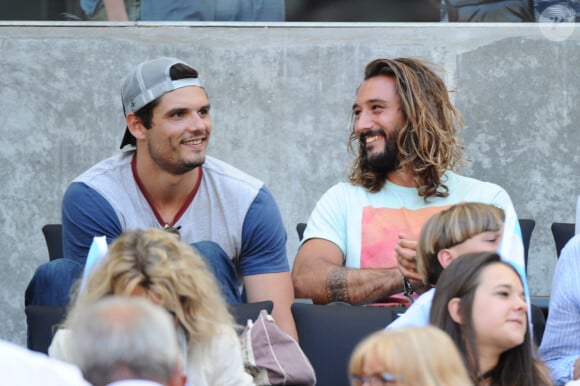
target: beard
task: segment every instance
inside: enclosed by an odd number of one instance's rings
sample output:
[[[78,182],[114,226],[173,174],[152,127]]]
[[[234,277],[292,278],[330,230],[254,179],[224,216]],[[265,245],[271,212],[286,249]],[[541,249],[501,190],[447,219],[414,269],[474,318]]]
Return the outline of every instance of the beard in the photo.
[[[181,175],[185,174],[198,167],[204,164],[205,160],[205,153],[201,155],[196,159],[188,160],[182,160],[169,157],[163,155],[159,153],[155,147],[148,141],[148,149],[150,156],[155,163],[162,169],[171,174],[176,175]]]
[[[360,140],[362,144],[362,149],[364,161],[364,167],[368,168],[369,170],[385,174],[397,170],[399,166],[399,152],[397,140],[400,129],[386,134],[383,130],[371,130],[361,135]],[[370,154],[368,153],[365,145],[364,145],[366,137],[379,134],[384,136],[384,148],[381,152]]]

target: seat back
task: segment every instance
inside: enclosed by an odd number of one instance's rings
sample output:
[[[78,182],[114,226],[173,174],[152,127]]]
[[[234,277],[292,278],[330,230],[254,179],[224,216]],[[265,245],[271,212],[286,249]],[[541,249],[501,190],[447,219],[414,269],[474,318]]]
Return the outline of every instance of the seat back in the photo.
[[[302,241],[304,232],[307,224],[305,223],[297,223],[296,228],[299,240],[300,241]]]
[[[66,314],[66,307],[62,306],[45,306],[29,305],[25,307],[25,311],[28,328],[27,346],[29,349],[47,354],[55,332],[59,324],[64,321]],[[238,325],[245,325],[248,319],[255,320],[263,308],[271,314],[273,307],[273,301],[263,301],[259,302],[230,305],[228,307]]]
[[[353,306],[346,304],[338,303],[326,305],[320,305],[301,303],[294,303],[291,308],[298,332],[301,348],[309,359],[315,371],[318,385],[349,386],[349,381],[347,371],[350,356],[356,344],[369,334],[384,328],[402,312],[403,308],[374,307],[366,306]]]
[[[522,239],[524,247],[524,251],[525,267],[527,272],[528,253],[529,249],[530,241],[532,233],[535,227],[535,220],[531,219],[519,219],[520,226],[522,235]]]
[[[539,346],[543,337],[546,322],[546,318],[545,311],[537,305],[531,304],[531,312],[533,328],[532,335],[537,346]]]
[[[42,231],[47,245],[49,256],[49,260],[52,260],[63,257],[62,240],[62,224],[47,224],[42,227]]]
[[[45,306],[29,305],[25,307],[25,311],[28,329],[27,344],[28,349],[40,352],[47,354],[53,337],[59,324],[64,321],[66,314],[66,307],[62,306]]]
[[[567,242],[574,236],[575,232],[575,223],[558,223],[556,222],[551,224],[551,230],[554,240],[557,253],[557,257],[559,258],[561,251]]]
[[[238,325],[244,326],[247,324],[247,320],[250,319],[255,322],[261,310],[265,310],[271,314],[273,307],[273,301],[262,301],[260,302],[247,303],[237,304],[229,304],[228,307],[229,310]]]

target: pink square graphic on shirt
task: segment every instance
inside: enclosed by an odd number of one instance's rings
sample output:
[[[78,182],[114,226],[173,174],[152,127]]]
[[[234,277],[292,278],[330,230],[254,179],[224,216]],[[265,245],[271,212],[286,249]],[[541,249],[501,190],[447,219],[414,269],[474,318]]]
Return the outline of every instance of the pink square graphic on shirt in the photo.
[[[392,268],[397,266],[396,254],[394,250],[399,240],[399,234],[403,233],[413,240],[418,240],[422,226],[430,216],[450,206],[435,206],[413,210],[405,208],[377,208],[370,206],[363,207],[362,218],[361,251],[360,258],[360,268]]]

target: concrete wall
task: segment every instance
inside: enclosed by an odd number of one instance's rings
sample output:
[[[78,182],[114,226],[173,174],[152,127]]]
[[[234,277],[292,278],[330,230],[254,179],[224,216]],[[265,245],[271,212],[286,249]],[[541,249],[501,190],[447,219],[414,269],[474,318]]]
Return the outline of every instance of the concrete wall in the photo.
[[[462,134],[471,163],[463,173],[503,185],[510,194],[520,217],[536,219],[537,225],[532,238],[528,281],[533,295],[549,295],[556,254],[549,228],[552,222],[573,222],[576,198],[580,191],[578,172],[579,165],[580,79],[580,30],[543,28],[536,24],[452,24],[310,25],[184,24],[177,25],[17,24],[0,24],[0,246],[3,250],[0,293],[1,338],[25,344],[24,290],[35,268],[48,257],[41,231],[42,224],[60,221],[60,200],[68,182],[90,165],[117,152],[124,128],[119,92],[120,79],[137,63],[154,56],[169,55],[185,59],[201,72],[211,99],[214,128],[210,153],[264,180],[278,200],[289,236],[288,253],[292,260],[297,248],[296,222],[306,221],[313,206],[326,189],[344,177],[349,161],[346,150],[351,105],[366,62],[378,57],[417,56],[444,66],[449,89],[455,89],[454,99],[469,126]]]

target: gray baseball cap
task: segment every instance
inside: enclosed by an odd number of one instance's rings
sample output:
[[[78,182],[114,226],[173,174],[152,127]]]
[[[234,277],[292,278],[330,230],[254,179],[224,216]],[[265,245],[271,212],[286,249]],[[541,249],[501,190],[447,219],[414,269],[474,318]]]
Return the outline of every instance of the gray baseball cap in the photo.
[[[171,67],[176,64],[183,64],[191,68],[190,65],[178,59],[169,57],[160,57],[155,59],[141,63],[123,78],[121,93],[124,112],[125,116],[136,112],[148,104],[166,93],[183,87],[192,86],[203,87],[202,81],[198,78],[187,78],[176,80],[172,80],[170,74]],[[127,127],[121,144],[121,148],[129,144],[135,146],[136,140]]]

